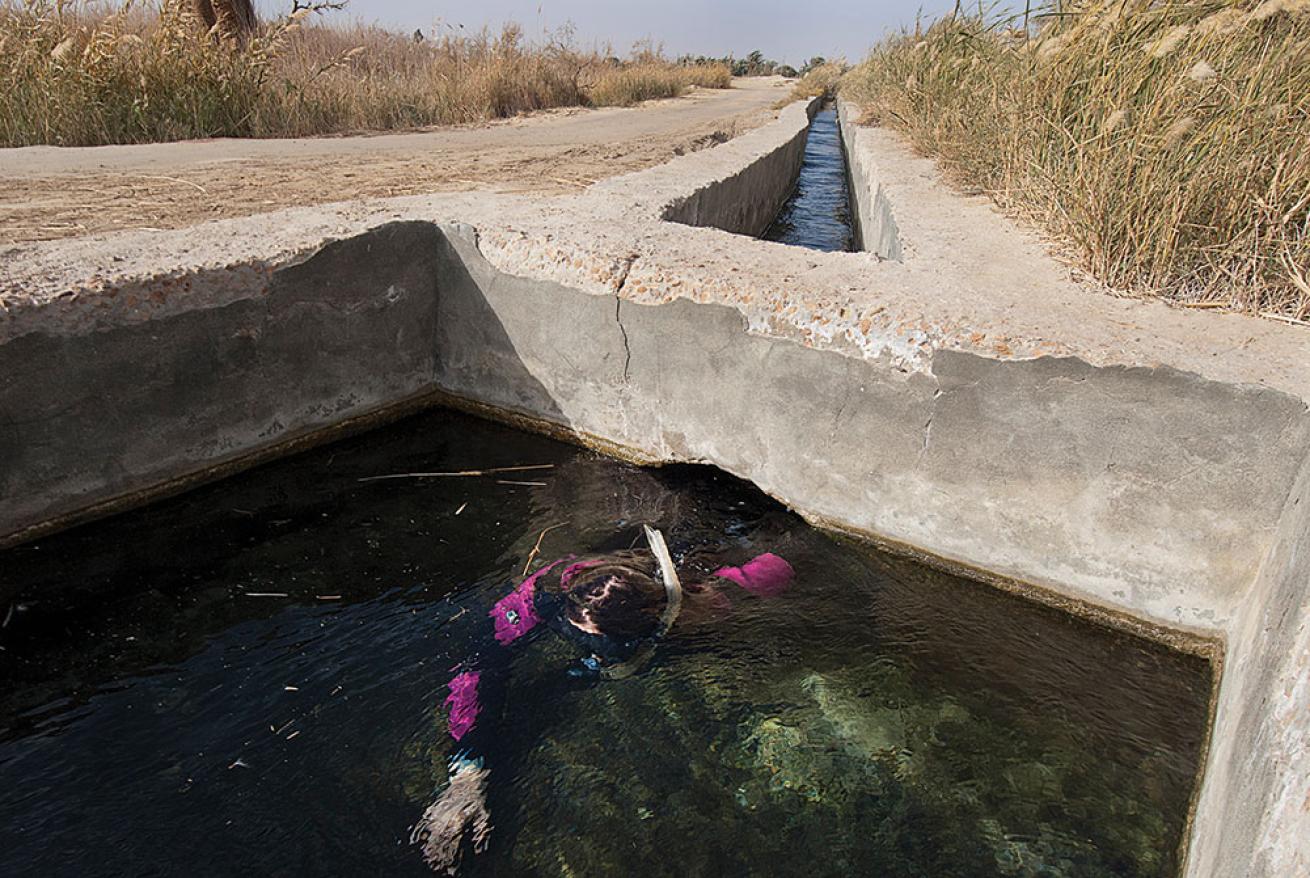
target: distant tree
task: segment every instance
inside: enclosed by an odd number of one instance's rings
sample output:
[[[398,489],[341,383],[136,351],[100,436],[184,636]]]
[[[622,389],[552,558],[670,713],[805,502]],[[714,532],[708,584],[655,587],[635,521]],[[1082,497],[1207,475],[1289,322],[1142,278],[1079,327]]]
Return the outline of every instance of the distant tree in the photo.
[[[783,64],[776,68],[775,73],[778,75],[789,78],[795,78],[799,75],[797,70],[789,65]]]
[[[804,63],[799,72],[804,75],[814,68],[821,66],[826,63],[826,59],[822,56],[814,56]]]

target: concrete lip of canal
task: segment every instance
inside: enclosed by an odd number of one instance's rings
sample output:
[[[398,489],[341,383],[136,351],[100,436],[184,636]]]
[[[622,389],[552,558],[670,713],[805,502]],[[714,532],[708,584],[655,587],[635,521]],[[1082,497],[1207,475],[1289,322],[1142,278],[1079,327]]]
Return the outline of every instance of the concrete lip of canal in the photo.
[[[776,216],[795,180],[813,107],[796,102],[766,126],[701,152],[558,199],[460,194],[340,203],[162,232],[137,232],[9,248],[0,271],[0,531],[11,545],[441,401],[576,440],[643,463],[708,462],[749,481],[809,519],[1211,658],[1217,665],[1213,726],[1189,834],[1184,875],[1298,875],[1310,868],[1310,776],[1301,763],[1310,722],[1310,518],[1309,337],[1298,327],[1111,297],[1083,284],[981,199],[954,194],[890,132],[854,125],[858,107],[838,105],[860,251],[823,253],[755,239]]]

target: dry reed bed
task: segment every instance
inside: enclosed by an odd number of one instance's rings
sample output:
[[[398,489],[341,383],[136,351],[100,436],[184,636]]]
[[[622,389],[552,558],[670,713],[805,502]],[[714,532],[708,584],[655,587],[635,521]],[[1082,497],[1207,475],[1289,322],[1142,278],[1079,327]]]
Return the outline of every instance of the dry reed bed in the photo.
[[[0,0],[0,145],[134,143],[201,137],[285,137],[473,122],[555,107],[630,104],[652,98],[677,96],[693,85],[728,88],[732,76],[725,66],[679,66],[648,50],[624,60],[573,50],[565,34],[538,44],[526,40],[520,29],[422,41],[373,27],[316,25],[305,11],[266,25],[241,48],[205,35],[189,13],[131,0],[118,13],[90,3],[49,0]]]
[[[922,32],[901,35],[882,44],[842,82],[845,92],[868,105],[871,121],[895,126],[940,163],[957,182],[986,192],[1005,208],[1035,221],[1057,238],[1088,271],[1113,288],[1172,299],[1192,307],[1232,307],[1298,323],[1310,315],[1310,0],[1211,0],[1204,2],[1121,0],[1108,3],[1065,4],[1063,14],[1035,16],[1029,29],[1020,22],[948,17]]]
[[[848,66],[844,60],[834,60],[819,64],[812,68],[796,81],[787,100],[834,96],[843,77],[848,70]]]

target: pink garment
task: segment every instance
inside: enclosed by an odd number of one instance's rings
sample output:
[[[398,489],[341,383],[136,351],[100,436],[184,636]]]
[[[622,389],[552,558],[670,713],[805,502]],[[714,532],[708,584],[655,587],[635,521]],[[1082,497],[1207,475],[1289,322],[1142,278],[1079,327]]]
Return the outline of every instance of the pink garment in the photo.
[[[477,687],[481,672],[466,671],[459,674],[448,683],[449,694],[445,701],[449,708],[448,726],[452,738],[458,741],[473,728],[480,710],[477,694]]]
[[[493,620],[495,640],[502,645],[510,643],[532,630],[541,621],[535,610],[534,598],[536,584],[540,577],[566,559],[559,559],[542,568],[526,579],[512,592],[504,597],[495,604],[489,613]]]
[[[752,594],[762,597],[774,597],[786,591],[794,577],[794,570],[786,560],[772,553],[763,553],[740,567],[725,567],[715,571],[714,575],[732,581]]]

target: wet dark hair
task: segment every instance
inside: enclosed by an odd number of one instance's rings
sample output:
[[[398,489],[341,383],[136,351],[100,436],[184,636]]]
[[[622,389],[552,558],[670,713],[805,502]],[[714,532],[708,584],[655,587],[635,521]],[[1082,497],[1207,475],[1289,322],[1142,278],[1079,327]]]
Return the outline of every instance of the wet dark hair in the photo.
[[[585,630],[593,628],[611,639],[623,641],[650,636],[657,630],[667,599],[664,587],[645,564],[609,560],[577,572],[562,589],[566,618]]]

